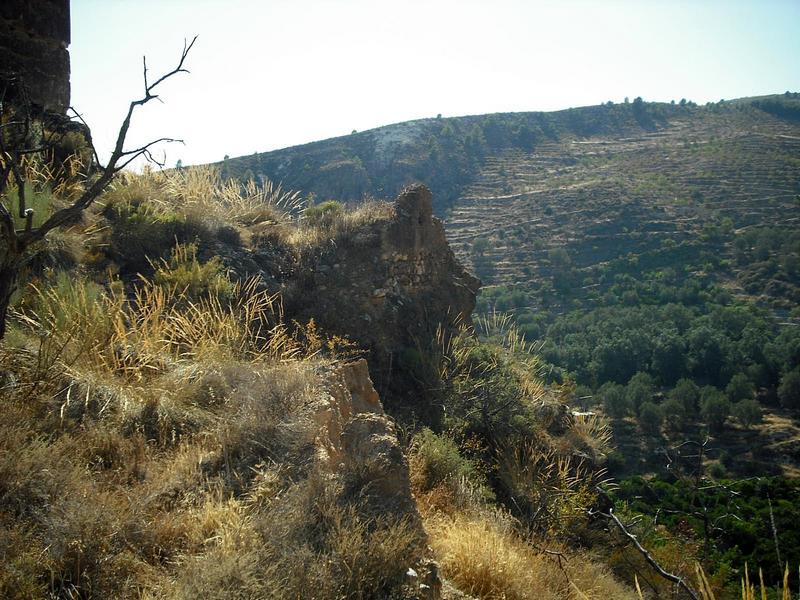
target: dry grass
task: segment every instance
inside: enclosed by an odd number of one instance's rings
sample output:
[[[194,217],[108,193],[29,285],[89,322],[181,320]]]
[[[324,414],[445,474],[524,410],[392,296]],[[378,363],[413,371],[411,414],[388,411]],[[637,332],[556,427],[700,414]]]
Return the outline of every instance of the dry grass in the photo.
[[[0,598],[365,598],[404,597],[405,571],[425,552],[416,523],[375,510],[375,499],[349,489],[355,473],[321,473],[316,464],[314,407],[325,393],[330,358],[351,356],[355,349],[347,340],[326,337],[313,322],[285,324],[279,298],[261,289],[255,281],[233,282],[218,259],[200,263],[196,246],[179,243],[165,260],[150,257],[154,275],[126,287],[112,279],[101,285],[75,272],[36,278],[16,304],[12,326],[0,354],[0,579]],[[482,598],[631,598],[592,557],[570,552],[554,542],[561,559],[535,549],[520,524],[489,508],[494,498],[477,463],[462,459],[453,441],[431,435],[427,441],[418,438],[411,457],[413,479],[433,545],[446,574],[464,589]],[[274,186],[225,182],[211,169],[189,169],[125,177],[105,197],[106,203],[137,206],[125,223],[198,222],[213,230],[232,226],[245,244],[284,244],[300,255],[330,244],[357,244],[375,235],[374,224],[392,217],[391,205],[373,202],[314,223],[299,218],[299,196]],[[512,376],[528,408],[541,403],[545,390],[537,376],[540,366],[533,350],[502,318],[481,325],[493,330],[500,351],[486,355],[497,364],[478,365],[470,331],[442,343],[441,375],[469,388],[473,375]],[[508,486],[542,509],[548,535],[559,529],[553,523],[568,522],[588,500],[580,466],[559,454],[513,456],[496,462],[512,474]],[[600,453],[604,447],[602,423],[574,422],[572,436]],[[97,227],[102,218],[90,215],[84,228]]]
[[[537,443],[529,442],[501,449],[498,463],[498,477],[513,500],[513,504],[528,530],[538,536],[554,536],[563,537],[580,529],[587,520],[587,508],[593,504],[596,498],[595,488],[603,477],[604,471],[590,468],[583,461],[575,460],[569,456],[559,456],[553,449],[543,449]]]
[[[770,592],[764,581],[763,572],[760,568],[759,571],[758,594],[756,592],[756,584],[750,580],[749,568],[745,564],[745,573],[741,580],[741,596],[742,600],[767,600],[768,596]],[[703,600],[717,600],[713,589],[702,567],[698,564],[696,567],[696,574],[697,586],[700,591]],[[786,564],[782,582],[777,588],[773,597],[777,600],[792,600],[793,594],[791,593],[789,564]]]
[[[394,207],[391,203],[372,200],[366,200],[360,204],[346,210],[330,212],[326,218],[312,221],[302,220],[297,228],[291,231],[288,238],[289,244],[301,250],[309,250],[326,244],[333,240],[336,244],[349,243],[358,240],[359,236],[369,236],[372,224],[390,219],[394,214]]]
[[[11,337],[1,350],[0,403],[0,596],[11,598],[169,598],[180,597],[377,598],[402,585],[404,572],[421,553],[417,529],[404,520],[370,516],[356,499],[345,496],[342,482],[316,472],[312,407],[324,393],[326,364],[319,354],[329,340],[309,324],[299,334],[283,322],[278,298],[256,288],[255,282],[203,285],[221,275],[218,270],[196,271],[196,256],[185,247],[163,264],[157,281],[141,280],[130,297],[114,284],[105,288],[80,277],[59,277],[31,288],[16,309]]]
[[[607,419],[599,415],[577,415],[572,417],[572,421],[565,437],[569,442],[570,447],[588,456],[596,463],[600,463],[612,448],[613,435]]]
[[[208,166],[162,171],[146,170],[141,174],[124,176],[105,197],[106,202],[134,202],[145,201],[157,211],[184,214],[216,228],[221,222],[247,226],[262,223],[280,223],[298,214],[303,205],[298,192],[288,191],[268,180],[261,185],[251,180],[242,185],[236,180],[223,180],[218,169]]]
[[[431,537],[431,544],[446,576],[462,590],[478,598],[490,600],[506,600],[623,599],[636,597],[634,592],[617,582],[600,562],[586,555],[572,553],[560,546],[548,547],[547,551],[560,554],[546,554],[519,538],[508,518],[501,514],[459,515],[452,516],[436,516],[426,519],[426,527]]]

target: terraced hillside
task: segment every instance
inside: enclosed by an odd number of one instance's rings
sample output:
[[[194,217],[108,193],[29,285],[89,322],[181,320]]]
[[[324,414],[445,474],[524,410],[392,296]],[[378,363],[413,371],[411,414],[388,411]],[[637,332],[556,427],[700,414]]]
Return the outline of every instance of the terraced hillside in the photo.
[[[709,238],[723,238],[721,251],[732,256],[734,235],[752,227],[768,226],[795,231],[800,217],[800,124],[745,107],[725,105],[695,110],[670,121],[666,127],[636,135],[602,135],[579,139],[572,138],[538,145],[532,153],[510,149],[487,158],[477,176],[448,213],[447,227],[451,242],[465,260],[470,260],[485,282],[536,286],[569,269],[574,269],[581,285],[602,285],[599,281],[588,281],[598,266],[621,260],[639,271],[683,263],[694,263],[710,250]],[[736,292],[746,293],[735,277],[730,281]],[[553,250],[563,248],[567,255]]]
[[[357,201],[366,196],[391,197],[407,184],[418,180],[432,188],[436,212],[444,219],[450,239],[463,260],[472,264],[487,286],[503,284],[568,288],[578,297],[604,292],[596,267],[613,267],[611,273],[652,269],[665,265],[705,263],[708,255],[733,257],[734,234],[762,226],[796,229],[800,188],[800,100],[795,93],[781,96],[723,102],[700,107],[691,103],[663,104],[641,102],[612,104],[548,113],[515,113],[412,121],[268,153],[229,159],[219,163],[224,175],[241,179],[266,177],[321,200]],[[728,277],[731,290],[786,305],[786,300],[800,300],[793,282],[773,282],[770,272]]]

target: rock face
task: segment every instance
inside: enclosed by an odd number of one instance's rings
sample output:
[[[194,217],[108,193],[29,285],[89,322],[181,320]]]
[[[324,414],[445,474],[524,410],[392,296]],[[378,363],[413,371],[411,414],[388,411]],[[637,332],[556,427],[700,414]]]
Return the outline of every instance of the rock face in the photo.
[[[394,411],[399,395],[401,404],[413,404],[414,390],[393,388],[393,373],[408,366],[409,356],[418,361],[419,350],[429,348],[440,326],[450,331],[460,322],[468,322],[474,307],[480,281],[468,273],[455,257],[446,239],[442,223],[433,216],[431,192],[424,186],[419,185],[405,189],[396,200],[392,217],[366,226],[351,238],[335,242],[300,268],[305,277],[296,290],[288,294],[287,313],[301,320],[313,317],[324,331],[345,334],[369,352],[370,371],[385,402],[389,402]]]
[[[0,4],[0,79],[6,79],[13,76],[22,80],[32,103],[49,112],[63,113],[70,104],[70,65],[67,47],[70,42],[70,23],[69,0],[3,0]]]
[[[398,516],[406,516],[419,526],[422,537],[421,521],[411,492],[408,463],[402,451],[392,422],[386,415],[370,378],[366,359],[362,359],[337,367],[331,375],[329,384],[330,396],[317,407],[315,419],[319,428],[316,440],[318,458],[329,472],[346,474],[351,480],[350,484],[361,489],[363,481],[369,481],[370,495],[365,499],[374,505],[375,514],[388,513]]]

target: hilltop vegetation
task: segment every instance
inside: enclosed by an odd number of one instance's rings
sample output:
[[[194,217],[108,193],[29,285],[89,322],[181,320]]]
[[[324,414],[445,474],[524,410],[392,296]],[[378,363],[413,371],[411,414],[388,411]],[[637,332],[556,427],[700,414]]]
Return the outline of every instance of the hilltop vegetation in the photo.
[[[476,179],[481,168],[498,152],[513,150],[529,152],[545,144],[562,139],[625,132],[633,134],[654,129],[672,118],[691,111],[692,105],[647,104],[638,99],[630,104],[612,104],[548,113],[512,113],[463,117],[426,119],[401,123],[337,138],[276,151],[226,159],[218,164],[223,176],[241,180],[267,178],[315,196],[318,201],[333,199],[352,202],[367,197],[391,197],[411,182],[423,182],[432,189],[438,214],[443,214],[450,207],[456,205],[463,190]]]

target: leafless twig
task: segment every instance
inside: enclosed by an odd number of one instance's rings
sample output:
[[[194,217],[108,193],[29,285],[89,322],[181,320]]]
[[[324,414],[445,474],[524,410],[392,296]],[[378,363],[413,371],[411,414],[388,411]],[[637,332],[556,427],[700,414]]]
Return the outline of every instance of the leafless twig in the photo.
[[[590,514],[598,514],[606,518],[611,522],[615,524],[620,531],[634,546],[652,568],[662,577],[674,583],[683,590],[694,600],[701,600],[695,591],[687,585],[684,579],[665,570],[655,559],[652,555],[639,541],[635,535],[628,530],[628,529],[614,513],[612,508],[607,513],[595,512],[590,512]]]

